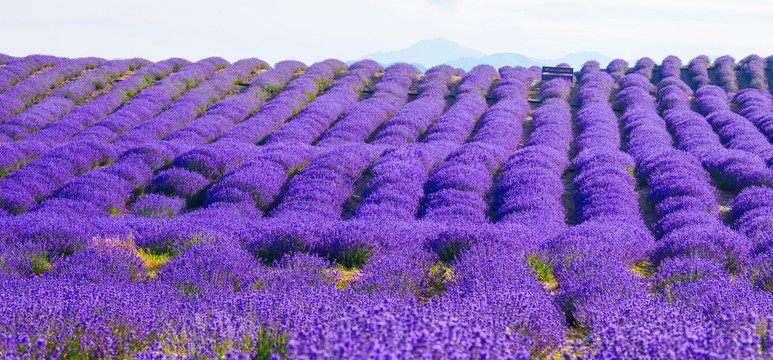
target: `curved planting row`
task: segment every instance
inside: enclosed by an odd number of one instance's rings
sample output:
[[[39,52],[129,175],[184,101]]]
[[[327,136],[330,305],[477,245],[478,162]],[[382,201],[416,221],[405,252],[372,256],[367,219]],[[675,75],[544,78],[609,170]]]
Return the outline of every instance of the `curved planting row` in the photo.
[[[418,97],[398,110],[379,130],[373,144],[397,147],[384,153],[373,164],[369,171],[373,177],[365,186],[361,201],[354,212],[353,217],[357,219],[365,219],[380,218],[394,220],[407,220],[414,219],[419,209],[421,199],[424,194],[423,185],[427,180],[429,172],[444,156],[443,149],[426,144],[404,144],[416,140],[434,122],[442,115],[446,104],[445,95],[449,94],[449,86],[453,81],[454,70],[447,66],[438,66],[428,70],[418,86],[420,93]]]
[[[283,61],[276,64],[273,69],[259,74],[250,82],[239,84],[247,87],[243,92],[219,101],[211,106],[202,114],[196,118],[186,123],[163,138],[164,141],[170,141],[193,145],[203,145],[218,138],[251,115],[258,111],[269,99],[284,88],[294,75],[305,68],[305,64],[295,61]],[[261,63],[258,67],[263,68]]]
[[[0,144],[0,165],[2,169],[0,173],[4,174],[12,171],[25,163],[38,157],[50,150],[57,144],[63,142],[100,119],[117,110],[141,90],[153,84],[187,63],[180,59],[170,59],[143,67],[130,77],[110,87],[107,92],[81,106],[77,107],[49,125],[17,141]]]
[[[681,59],[675,56],[667,56],[662,62],[659,68],[659,73],[661,78],[663,79],[671,77],[681,78],[682,71],[681,69],[683,65]]]
[[[264,213],[272,208],[288,179],[296,173],[318,155],[320,149],[304,144],[279,144],[274,146],[266,146],[248,161],[228,172],[216,183],[207,190],[204,205],[208,207],[217,204],[240,204],[247,208],[257,209]]]
[[[378,147],[366,146],[360,149],[354,145],[351,149],[346,148],[336,149],[315,159],[288,183],[287,193],[274,211],[272,216],[286,216],[290,214],[296,217],[298,212],[319,216],[331,220],[339,219],[341,212],[341,206],[353,190],[354,182],[371,163],[378,151]],[[465,129],[462,122],[474,125],[482,110],[486,105],[484,96],[497,72],[490,68],[476,68],[466,74],[458,89],[457,98],[455,104],[435,122],[429,131],[426,140],[430,144],[436,141],[445,141],[452,143],[465,140],[468,135],[461,140],[457,134]],[[489,69],[494,73],[486,73]]]
[[[13,59],[4,59],[4,65],[0,70],[0,91],[2,91],[40,70],[55,65],[63,59],[52,56],[40,55],[31,55],[23,58]]]
[[[691,85],[697,88],[702,87],[711,83],[709,76],[708,69],[710,65],[710,61],[707,57],[702,55],[697,57],[693,59],[689,62],[687,67],[688,75],[692,83]]]
[[[281,142],[274,145],[267,145],[249,161],[228,173],[208,191],[205,205],[209,206],[215,203],[245,203],[247,207],[256,207],[265,213],[271,208],[289,177],[293,175],[315,157],[319,151],[315,148],[302,143]],[[390,108],[392,112],[407,100],[407,91],[416,72],[403,63],[387,67],[380,81],[375,85],[373,97],[359,102],[347,110],[345,115],[320,137],[319,147],[328,147],[338,144],[346,144],[346,140],[360,142],[381,122],[389,114]],[[366,120],[371,125],[363,124]]]
[[[257,76],[243,93],[215,103],[200,116],[168,135],[159,145],[163,145],[175,152],[180,152],[176,149],[185,149],[206,144],[209,139],[214,139],[258,110],[273,93],[282,89],[296,72],[304,66],[298,62],[289,61],[278,63],[275,68]],[[148,182],[139,182],[137,187],[133,190],[134,195],[140,195],[130,206],[131,211],[138,215],[170,217],[179,213],[188,201],[200,202],[201,190],[208,182],[200,175],[184,169],[173,168],[160,173]],[[138,150],[133,150],[124,159],[128,159]],[[158,193],[142,195],[146,191]],[[147,151],[153,151],[151,146]],[[174,158],[170,153],[169,158]]]
[[[730,217],[733,222],[733,228],[748,237],[752,243],[750,267],[750,278],[758,288],[769,292],[773,290],[773,235],[769,230],[773,223],[773,189],[766,187],[750,187],[743,190],[731,203]]]
[[[754,124],[742,116],[732,111],[724,91],[715,86],[711,85],[703,88],[695,93],[695,102],[699,110],[706,116],[706,120],[710,123],[726,147],[730,149],[744,151],[757,156],[769,165],[773,159],[773,146]],[[737,97],[742,98],[751,92],[758,92],[758,90],[750,89],[745,89],[738,93]],[[749,104],[745,102],[746,106],[741,108],[741,113],[747,113],[751,111]]]
[[[334,73],[333,63],[327,62],[312,66],[303,76],[287,84],[290,97],[283,97],[283,92],[264,106],[253,116],[233,128],[211,144],[200,146],[179,154],[172,162],[171,167],[157,174],[148,185],[147,191],[182,197],[192,206],[200,205],[207,186],[240,164],[258,156],[261,148],[253,144],[229,140],[229,135],[241,130],[240,125],[271,118],[278,110],[291,111],[287,104],[299,91],[307,100],[311,97],[305,94],[315,94],[325,82],[331,80]],[[297,116],[303,114],[305,109],[310,109],[307,114],[319,114],[313,109],[324,109],[332,98],[323,95],[307,103],[295,103],[295,106],[304,106]],[[342,78],[359,79],[361,75],[344,73]],[[336,84],[343,88],[349,88],[350,83],[343,81]],[[283,73],[290,73],[291,68],[283,68]],[[169,144],[182,144],[176,141]],[[264,117],[259,114],[269,115]]]
[[[346,69],[337,61],[328,60],[311,66],[300,76],[287,84],[286,88],[247,119],[239,123],[219,137],[209,144],[199,146],[177,155],[172,162],[172,167],[183,168],[209,178],[216,179],[235,166],[251,157],[257,149],[256,143],[260,142],[274,129],[280,126],[304,108],[315,101],[318,93],[332,81],[335,74]]]
[[[564,170],[570,165],[569,154],[572,138],[572,117],[567,99],[570,94],[571,86],[569,82],[563,79],[554,79],[542,84],[541,94],[544,102],[531,114],[533,129],[523,148],[518,150],[503,164],[501,177],[495,191],[496,211],[495,220],[507,223],[515,223],[530,227],[539,224],[544,230],[544,236],[550,236],[566,227],[566,216],[562,198],[564,191],[562,177]]]
[[[729,56],[722,56],[714,60],[714,69],[718,81],[718,85],[724,89],[727,93],[731,95],[739,91],[736,73],[736,66],[735,59]]]
[[[767,61],[757,55],[750,55],[743,59],[739,62],[742,72],[748,85],[748,87],[761,90],[768,90],[769,85],[766,76]]]
[[[141,92],[113,113],[91,125],[45,155],[26,164],[0,180],[0,188],[3,188],[1,204],[3,209],[12,213],[19,213],[27,211],[49,196],[64,183],[100,164],[111,161],[117,155],[109,144],[122,133],[151,118],[162,111],[174,101],[174,99],[205,78],[212,75],[217,69],[215,64],[225,65],[220,59],[206,59],[188,66]]]
[[[369,98],[358,102],[351,107],[342,118],[326,131],[322,135],[318,142],[319,146],[335,146],[351,142],[365,142],[374,131],[407,103],[409,96],[408,92],[419,72],[412,65],[397,63],[386,68],[380,80],[373,88],[373,95]]]
[[[18,114],[44,97],[53,89],[59,87],[68,80],[78,76],[82,73],[105,63],[105,60],[97,58],[84,58],[80,59],[68,60],[60,62],[52,67],[35,74],[29,77],[8,88],[0,94],[0,122],[3,122]]]
[[[284,142],[295,142],[311,144],[358,100],[361,93],[371,82],[373,77],[382,70],[381,66],[374,62],[366,61],[361,61],[350,66],[348,71],[341,78],[336,80],[331,84],[331,88],[299,112],[291,121],[284,124],[268,135],[265,140],[265,144],[274,144]]]
[[[716,214],[717,204],[706,173],[693,157],[674,149],[664,120],[658,115],[649,87],[631,86],[619,92],[618,100],[624,109],[623,119],[628,140],[627,152],[637,161],[637,177],[648,183],[650,201],[654,202],[658,221],[654,227],[661,239],[650,257],[656,267],[653,275],[647,275],[656,296],[645,299],[624,321],[617,321],[603,330],[601,341],[596,345],[601,352],[614,357],[665,356],[698,357],[707,350],[739,357],[754,357],[767,350],[760,342],[760,338],[749,337],[745,331],[761,320],[758,314],[764,313],[765,295],[752,290],[747,281],[731,281],[730,272],[742,271],[747,264],[749,247],[748,239],[724,227]],[[696,340],[708,335],[716,340],[709,345]],[[692,337],[680,336],[687,328],[699,335]],[[726,306],[734,293],[738,295],[732,306]],[[621,334],[636,341],[622,341]],[[662,319],[669,319],[670,325],[665,327]],[[748,339],[746,345],[740,345],[740,339]]]
[[[109,86],[119,77],[129,71],[133,71],[148,64],[146,60],[135,59],[137,60],[124,60],[112,61],[107,63],[51,92],[46,98],[0,125],[0,142],[16,141],[50,124],[63,116],[76,107],[82,105],[96,92]]]
[[[255,58],[241,60],[218,72],[200,83],[175,100],[171,105],[158,115],[134,127],[122,134],[113,141],[117,152],[122,153],[130,148],[140,146],[160,140],[181,126],[199,117],[211,105],[240,88],[239,84],[249,81],[259,69],[266,69],[268,64]]]
[[[275,209],[269,214],[272,218],[302,218],[326,220],[338,220],[341,216],[344,204],[354,190],[355,183],[381,152],[380,148],[365,144],[353,144],[338,147],[317,157],[311,161],[307,165],[288,181],[286,190]]]
[[[189,65],[167,77],[157,84],[143,91],[117,111],[90,126],[67,141],[73,143],[88,141],[93,141],[101,143],[109,143],[115,141],[119,136],[141,124],[158,116],[164,111],[173,105],[178,98],[210,77],[220,70],[227,67],[229,63],[219,58],[208,58]]]
[[[773,185],[773,172],[767,168],[763,160],[754,154],[742,150],[725,148],[709,122],[706,118],[690,109],[689,92],[685,92],[685,85],[677,78],[666,78],[661,83],[662,87],[658,92],[660,99],[660,105],[666,122],[673,132],[679,147],[697,158],[710,173],[719,180],[720,186],[736,190],[740,190],[745,187],[755,185],[768,184]],[[714,115],[723,110],[730,111],[728,106],[721,97],[726,93],[713,85],[706,85],[697,90],[695,102],[703,113]],[[718,125],[716,116],[710,116],[713,124]],[[713,95],[708,94],[713,90],[718,90],[719,95]]]
[[[606,68],[606,70],[613,78],[617,82],[626,74],[629,69],[629,65],[627,61],[620,59],[615,59],[610,62]]]
[[[81,211],[93,214],[113,214],[124,211],[126,203],[134,189],[143,187],[154,170],[160,167],[173,158],[164,146],[144,147],[142,143],[156,141],[159,133],[195,117],[214,101],[223,96],[241,79],[265,64],[258,60],[243,60],[219,72],[192,89],[179,98],[161,113],[117,138],[112,150],[118,152],[132,145],[133,151],[125,152],[119,160],[112,164],[82,175],[62,185],[51,198],[43,202],[37,210],[54,212],[67,211]],[[136,141],[126,140],[134,138],[145,139]]]
[[[479,128],[470,141],[452,152],[430,177],[426,185],[426,199],[422,219],[431,221],[452,222],[486,222],[488,209],[487,198],[493,187],[494,178],[502,164],[517,147],[522,137],[523,123],[530,109],[527,99],[528,89],[534,77],[532,72],[523,68],[504,68],[501,74],[501,78],[493,92],[497,102],[486,110],[479,121]]]
[[[632,72],[644,76],[649,79],[652,79],[654,70],[656,66],[653,60],[647,57],[645,57],[640,59],[636,62]]]
[[[418,87],[419,97],[397,111],[391,118],[384,123],[373,142],[375,144],[399,146],[409,142],[416,142],[433,122],[442,114],[446,107],[445,97],[450,93],[449,86],[453,81],[454,71],[450,66],[438,66],[428,70]]]
[[[547,262],[558,285],[557,301],[564,313],[570,326],[584,335],[594,351],[609,346],[604,353],[624,357],[637,357],[622,347],[628,345],[608,333],[619,329],[620,324],[626,325],[641,321],[642,312],[658,305],[648,294],[645,278],[631,269],[638,261],[646,260],[656,243],[644,223],[638,208],[638,197],[634,189],[636,181],[633,177],[634,162],[632,158],[620,150],[620,136],[617,116],[612,110],[610,99],[614,83],[613,78],[606,73],[585,67],[581,75],[579,95],[582,105],[577,114],[578,137],[576,143],[578,153],[571,165],[577,172],[574,183],[578,224],[549,239],[540,251],[544,259],[538,256],[533,262]],[[645,77],[635,72],[620,78],[620,84],[630,84],[626,77]],[[644,354],[649,349],[640,349]]]
[[[737,93],[733,100],[734,104],[737,104],[741,109],[740,114],[750,121],[767,137],[768,141],[773,141],[773,103],[771,103],[771,96],[766,92],[754,89],[745,89]]]

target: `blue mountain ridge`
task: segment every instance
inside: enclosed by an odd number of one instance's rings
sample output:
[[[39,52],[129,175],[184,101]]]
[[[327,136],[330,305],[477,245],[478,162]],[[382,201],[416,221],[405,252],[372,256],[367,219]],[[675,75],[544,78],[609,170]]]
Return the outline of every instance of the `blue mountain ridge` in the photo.
[[[487,54],[478,50],[462,46],[450,40],[443,38],[422,40],[404,49],[385,52],[377,52],[365,55],[360,59],[372,59],[383,65],[387,65],[397,62],[408,62],[423,71],[430,67],[441,64],[446,64],[467,70],[479,64],[487,64],[497,67],[506,66],[550,66],[562,63],[567,63],[571,66],[578,69],[588,60],[597,60],[602,66],[606,66],[613,58],[598,52],[581,52],[569,54],[559,59],[549,59],[533,58],[517,53],[505,53]],[[356,60],[346,62],[350,64]]]

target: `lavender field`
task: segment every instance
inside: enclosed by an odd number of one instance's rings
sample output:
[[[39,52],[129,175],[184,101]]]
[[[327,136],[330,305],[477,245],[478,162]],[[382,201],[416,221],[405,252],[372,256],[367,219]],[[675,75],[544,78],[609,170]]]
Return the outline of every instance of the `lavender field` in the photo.
[[[380,65],[367,59],[349,65],[333,59],[311,64],[285,60],[273,65],[255,58],[231,62],[215,57],[193,62],[175,58],[164,60],[0,56],[0,358],[119,359],[773,359],[773,57],[667,59],[587,63],[570,79],[541,80],[540,68],[478,66],[467,72],[441,64],[422,73],[409,64]]]

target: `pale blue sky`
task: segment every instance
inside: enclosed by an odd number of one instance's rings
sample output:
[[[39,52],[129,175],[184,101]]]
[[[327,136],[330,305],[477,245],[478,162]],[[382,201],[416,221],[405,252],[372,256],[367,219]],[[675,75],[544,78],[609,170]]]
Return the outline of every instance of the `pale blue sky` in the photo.
[[[537,58],[557,58],[572,52],[598,51],[610,56],[632,59],[648,56],[659,62],[667,55],[674,54],[686,61],[698,54],[717,55],[729,54],[739,58],[754,53],[764,56],[773,55],[773,2],[756,0],[734,5],[727,1],[704,1],[652,0],[633,2],[606,0],[571,1],[567,0],[533,1],[478,0],[408,0],[377,1],[351,0],[312,1],[302,0],[276,1],[150,1],[146,0],[116,1],[1,1],[0,6],[0,53],[19,55],[38,53],[72,57],[90,55],[112,58],[140,56],[154,61],[174,56],[192,60],[215,55],[231,60],[255,56],[273,63],[283,59],[295,59],[307,62],[333,57],[343,60],[357,59],[368,53],[403,49],[423,39],[442,37],[487,53],[514,52]]]

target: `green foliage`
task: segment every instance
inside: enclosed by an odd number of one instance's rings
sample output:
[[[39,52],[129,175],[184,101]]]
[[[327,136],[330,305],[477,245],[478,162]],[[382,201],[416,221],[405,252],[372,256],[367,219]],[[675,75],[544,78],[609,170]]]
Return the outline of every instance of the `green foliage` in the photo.
[[[38,338],[32,339],[26,344],[22,342],[15,350],[20,354],[39,355],[31,358],[46,358],[54,353],[59,353],[59,359],[94,359],[103,357],[107,354],[95,352],[94,343],[89,340],[90,336],[79,325],[75,327],[75,331],[70,331],[74,324],[51,322],[49,331],[43,334]],[[118,352],[112,355],[117,359],[127,359],[132,357],[137,351],[146,349],[152,344],[160,340],[156,332],[150,332],[140,337],[136,336],[139,332],[131,326],[123,324],[115,324],[111,322],[112,333],[120,335],[120,343],[113,343],[113,349]],[[40,339],[45,340],[45,347],[41,349],[30,349],[27,344],[35,344]],[[54,334],[60,334],[64,335],[61,339]]]
[[[751,280],[761,289],[769,292],[773,292],[773,277],[757,270],[751,274]]]
[[[83,342],[81,338],[84,335],[82,331],[78,331],[71,334],[62,348],[60,357],[64,359],[91,359],[93,350],[88,348]]]
[[[39,275],[51,269],[53,266],[49,259],[47,254],[40,254],[36,253],[26,252],[24,257],[26,261],[30,264],[29,270],[31,274],[28,275]]]
[[[426,277],[421,284],[409,284],[411,288],[416,288],[416,295],[421,298],[426,299],[443,292],[447,290],[447,282],[453,278],[453,269],[445,262],[441,261],[432,265],[429,269],[429,271]]]
[[[291,167],[285,170],[288,177],[292,176],[297,173],[305,167],[309,162],[307,161]]]
[[[354,246],[343,251],[333,256],[334,260],[339,264],[343,266],[347,269],[351,269],[360,266],[364,264],[370,259],[373,254],[373,249],[366,245],[362,245],[360,246]]]
[[[167,207],[162,207],[158,209],[144,208],[135,210],[133,214],[146,217],[155,217],[161,215],[165,215],[166,217],[171,218],[175,216],[174,212],[171,208]]]
[[[264,91],[270,94],[278,93],[278,92],[282,90],[283,87],[276,85],[270,84],[266,84],[261,87]]]
[[[201,290],[194,286],[188,281],[187,281],[182,285],[178,286],[178,290],[179,288],[185,295],[192,296],[197,295]]]
[[[325,80],[321,79],[315,79],[316,87],[318,90],[322,90],[323,89],[327,86],[327,82]],[[307,93],[307,95],[310,95],[312,93]]]
[[[156,271],[171,258],[171,255],[167,253],[165,254],[157,254],[149,253],[141,248],[137,248],[136,251],[137,256],[141,258],[143,262],[143,264],[148,276],[152,278],[156,278]]]
[[[132,98],[133,96],[137,94],[138,90],[136,89],[129,89],[123,94],[124,96],[124,101],[122,102],[125,102]]]
[[[630,174],[632,178],[636,179],[635,170],[635,168],[631,167],[625,166],[625,170]]]
[[[769,347],[769,343],[770,339],[767,338],[768,329],[770,325],[767,320],[763,318],[759,320],[755,329],[755,333],[760,336],[761,349],[766,349]]]
[[[283,334],[272,331],[261,331],[259,337],[250,343],[248,348],[253,352],[254,352],[253,359],[260,360],[267,360],[274,353],[280,354],[284,358],[287,352],[287,342],[289,338],[288,334]]]
[[[532,270],[535,274],[540,282],[549,283],[556,283],[555,277],[553,273],[553,268],[552,264],[539,258],[537,255],[533,255],[528,258],[528,262]]]
[[[4,168],[0,167],[0,178],[17,169],[27,162],[31,160],[31,156],[30,158],[25,159],[7,168]]]
[[[289,235],[288,236],[284,236],[270,244],[269,246],[259,248],[255,250],[254,255],[258,258],[262,260],[264,264],[270,265],[279,260],[286,254],[298,252],[309,252],[306,244],[301,237]]]
[[[176,245],[170,240],[140,249],[144,255],[139,256],[145,259],[146,257],[154,257],[158,259],[164,259],[164,262],[170,258],[175,256],[197,243],[209,241],[210,237],[197,234],[192,234],[188,240],[178,245]]]
[[[653,264],[646,260],[642,260],[636,262],[632,267],[631,265],[631,270],[635,272],[648,279],[652,276],[655,270]]]
[[[435,249],[436,254],[438,255],[441,261],[448,262],[452,262],[464,252],[470,248],[470,244],[457,241],[449,241]]]
[[[729,253],[728,253],[727,257],[726,262],[723,268],[725,270],[731,274],[739,274],[741,270],[737,261],[738,259],[733,255]]]
[[[697,281],[704,278],[703,274],[699,272],[690,272],[690,273],[679,275],[675,275],[667,279],[662,280],[655,286],[660,290],[669,288],[672,284],[681,283],[688,283]]]
[[[132,196],[135,198],[139,197],[145,194],[146,192],[146,188],[144,187],[140,187],[138,188],[134,188],[136,189],[132,190]]]

